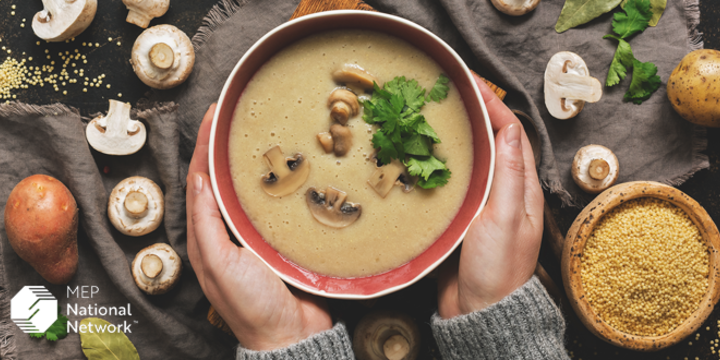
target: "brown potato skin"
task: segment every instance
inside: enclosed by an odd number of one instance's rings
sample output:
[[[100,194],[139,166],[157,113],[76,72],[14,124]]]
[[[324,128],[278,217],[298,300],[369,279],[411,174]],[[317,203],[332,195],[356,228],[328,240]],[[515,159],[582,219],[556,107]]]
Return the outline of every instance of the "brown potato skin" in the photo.
[[[5,227],[10,245],[21,258],[29,263],[46,280],[52,284],[67,284],[76,273],[78,261],[77,239],[78,221],[78,208],[74,197],[64,184],[55,178],[45,175],[33,175],[19,182],[9,196],[5,209],[4,216]]]
[[[720,51],[708,49],[694,51],[685,56],[680,63],[673,71],[668,81],[667,88],[667,95],[675,111],[688,121],[699,125],[711,127],[720,127]]]

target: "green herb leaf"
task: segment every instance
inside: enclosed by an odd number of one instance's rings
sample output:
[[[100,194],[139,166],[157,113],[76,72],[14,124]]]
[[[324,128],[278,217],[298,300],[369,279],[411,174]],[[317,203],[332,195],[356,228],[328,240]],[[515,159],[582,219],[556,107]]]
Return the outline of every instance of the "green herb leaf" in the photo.
[[[619,5],[622,0],[566,0],[555,28],[558,33],[561,33],[569,29],[591,21],[601,15],[610,11]]]
[[[606,39],[611,38],[617,40],[619,43],[608,72],[606,82],[606,86],[613,86],[617,84],[626,77],[628,69],[630,69],[635,59],[631,48],[628,42],[614,35],[606,35],[602,38]]]
[[[629,0],[624,7],[624,12],[618,12],[614,14],[613,27],[614,32],[624,39],[646,29],[653,14],[650,10],[650,0]]]
[[[656,26],[665,10],[667,5],[667,0],[650,0],[650,10],[652,11],[653,15],[649,23],[649,26]],[[624,8],[628,0],[624,0],[621,5]]]
[[[448,181],[451,176],[451,171],[448,169],[442,169],[444,170],[434,171],[428,179],[426,180],[422,178],[418,179],[417,185],[424,189],[429,189],[434,188],[440,186],[444,186]]]
[[[413,79],[405,83],[401,88],[401,94],[405,101],[406,106],[407,106],[415,111],[419,111],[425,103],[425,89],[424,89],[418,85],[417,81]]]
[[[417,157],[412,157],[407,161],[406,165],[411,176],[417,176],[423,179],[428,180],[433,172],[437,170],[442,170],[446,169],[445,163],[439,160],[433,156],[419,158]]]
[[[68,335],[67,332],[67,326],[68,318],[61,314],[59,306],[58,308],[58,317],[56,321],[43,333],[30,333],[29,335],[34,338],[38,338],[41,339],[44,335],[47,340],[52,341],[56,341],[64,338]]]
[[[415,129],[418,133],[426,136],[432,139],[434,143],[441,143],[441,142],[438,136],[434,130],[423,118],[423,121],[419,123],[418,124],[415,128]]]
[[[634,59],[633,64],[633,70],[632,81],[628,90],[624,96],[624,101],[632,101],[636,104],[642,104],[642,102],[646,100],[659,88],[662,83],[660,77],[656,75],[658,70],[655,64],[648,62],[644,63]]]
[[[440,75],[430,92],[428,98],[433,101],[438,102],[443,99],[447,98],[449,88],[446,84],[450,82],[450,79],[445,76],[444,74],[440,74]]]
[[[411,135],[407,138],[403,140],[403,148],[406,154],[416,155],[421,156],[427,156],[431,155],[430,149],[430,139],[423,135],[415,133]]]
[[[113,332],[108,332],[108,326],[111,324],[102,319],[96,318],[86,318],[81,321],[81,326],[92,327],[92,331],[80,332],[82,351],[89,360],[105,360],[112,359],[135,360],[141,360],[135,347],[125,334],[119,331]],[[104,331],[99,330],[104,328]]]
[[[396,150],[396,145],[382,130],[378,130],[373,136],[372,142],[375,149],[380,149],[377,156],[380,161],[385,164],[389,164],[393,158],[400,158],[400,154],[403,152],[401,148],[399,152],[397,148]]]

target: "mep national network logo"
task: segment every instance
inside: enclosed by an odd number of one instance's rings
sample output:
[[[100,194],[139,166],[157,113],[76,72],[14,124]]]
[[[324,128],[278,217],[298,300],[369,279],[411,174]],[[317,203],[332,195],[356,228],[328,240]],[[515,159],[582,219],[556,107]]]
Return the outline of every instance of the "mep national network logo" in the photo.
[[[11,300],[11,320],[25,333],[44,333],[57,320],[58,314],[58,300],[43,286],[24,286]]]

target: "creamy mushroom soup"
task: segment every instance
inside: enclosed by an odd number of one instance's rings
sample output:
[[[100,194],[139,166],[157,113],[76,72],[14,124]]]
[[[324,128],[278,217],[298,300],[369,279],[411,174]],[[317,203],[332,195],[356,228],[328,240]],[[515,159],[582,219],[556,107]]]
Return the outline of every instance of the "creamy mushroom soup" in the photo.
[[[457,89],[451,83],[447,98],[439,102],[429,102],[420,110],[443,143],[433,145],[434,156],[444,161],[453,174],[445,186],[429,190],[418,188],[405,194],[402,186],[394,186],[383,199],[368,182],[376,167],[372,138],[377,126],[367,124],[362,118],[362,109],[345,124],[352,134],[352,145],[345,156],[326,153],[318,139],[318,133],[327,132],[333,123],[328,106],[329,95],[339,86],[330,75],[344,64],[357,64],[375,76],[381,85],[399,75],[416,81],[429,92],[443,70],[429,56],[400,39],[371,31],[343,30],[314,35],[297,42],[278,53],[253,76],[238,102],[230,132],[229,155],[234,187],[244,211],[259,233],[274,249],[293,262],[313,272],[334,277],[359,277],[383,273],[406,263],[423,252],[446,230],[462,204],[470,181],[473,161],[471,125]],[[310,169],[305,182],[296,190],[285,196],[273,196],[264,190],[262,177],[270,170],[262,155],[278,145],[285,158],[300,152]],[[313,216],[306,200],[306,192],[311,187],[323,192],[329,185],[348,194],[346,201],[361,205],[362,213],[357,220],[343,228],[336,228],[323,224]],[[269,152],[277,157],[277,148]]]

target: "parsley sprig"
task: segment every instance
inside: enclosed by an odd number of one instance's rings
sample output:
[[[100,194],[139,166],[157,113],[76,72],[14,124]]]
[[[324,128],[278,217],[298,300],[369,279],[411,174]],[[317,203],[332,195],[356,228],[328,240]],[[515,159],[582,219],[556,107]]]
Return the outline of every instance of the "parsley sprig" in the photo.
[[[30,336],[34,338],[39,338],[41,339],[44,335],[47,340],[52,341],[56,341],[64,338],[68,335],[67,330],[67,326],[68,318],[60,312],[60,308],[58,306],[58,317],[56,321],[43,333],[29,333]]]
[[[624,101],[632,101],[636,104],[640,104],[651,96],[661,86],[661,80],[657,73],[657,66],[650,62],[641,62],[635,58],[629,43],[625,39],[644,30],[648,27],[653,15],[651,10],[650,0],[628,0],[624,7],[622,12],[614,13],[613,30],[617,35],[609,34],[602,38],[607,39],[613,39],[618,41],[618,47],[612,60],[606,81],[606,86],[614,86],[627,76],[628,71],[632,68],[632,80],[629,88],[624,97]]]
[[[404,77],[396,77],[391,81],[385,83],[381,89],[377,83],[374,84],[374,91],[371,99],[363,102],[364,110],[363,119],[370,124],[381,126],[374,135],[372,141],[374,148],[378,150],[377,157],[383,164],[389,164],[393,158],[403,162],[408,168],[409,175],[418,177],[418,186],[425,189],[429,189],[445,185],[452,174],[444,162],[438,159],[432,154],[433,150],[432,145],[441,142],[437,134],[419,111],[427,102],[434,101],[438,102],[447,97],[449,78],[441,74],[427,97],[426,90],[419,85],[415,79],[408,80]]]

